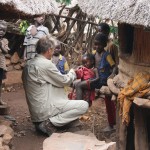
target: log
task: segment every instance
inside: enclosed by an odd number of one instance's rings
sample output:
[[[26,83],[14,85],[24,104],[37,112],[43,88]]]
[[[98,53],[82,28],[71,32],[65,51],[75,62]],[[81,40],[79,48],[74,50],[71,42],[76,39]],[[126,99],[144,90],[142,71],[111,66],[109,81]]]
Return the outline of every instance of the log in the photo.
[[[133,104],[134,103],[139,107],[145,108],[149,108],[150,110],[150,100],[149,99],[139,98],[135,97],[137,98],[134,98]]]
[[[113,82],[113,79],[108,79],[107,82],[107,84],[109,88],[113,94],[118,95],[118,94],[120,91],[120,89],[115,86]]]
[[[114,83],[116,87],[120,89],[125,87],[127,85],[122,81],[120,79],[119,74],[117,75],[113,78],[113,83]]]
[[[108,87],[109,86],[102,86],[99,91],[101,94],[108,95],[112,95],[112,93]]]
[[[148,137],[148,132],[147,127],[148,127],[146,123],[147,122],[146,119],[146,115],[143,109],[135,106],[134,112],[135,118],[135,150],[149,150]]]

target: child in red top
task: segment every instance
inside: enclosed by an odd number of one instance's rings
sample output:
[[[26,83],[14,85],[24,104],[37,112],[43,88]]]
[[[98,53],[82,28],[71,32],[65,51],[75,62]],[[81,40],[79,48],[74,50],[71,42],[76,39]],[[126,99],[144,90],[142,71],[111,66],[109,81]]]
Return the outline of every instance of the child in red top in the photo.
[[[90,90],[90,82],[93,81],[91,82],[98,80],[99,78],[98,72],[97,68],[94,68],[94,61],[95,63],[94,56],[91,54],[84,54],[82,58],[82,62],[83,66],[78,68],[76,71],[77,79],[81,79],[82,80],[75,85],[76,93],[76,99],[79,100],[83,99],[87,101],[91,106],[92,102],[95,98],[95,90]],[[84,85],[84,89],[87,89],[83,91],[82,92],[83,87]]]

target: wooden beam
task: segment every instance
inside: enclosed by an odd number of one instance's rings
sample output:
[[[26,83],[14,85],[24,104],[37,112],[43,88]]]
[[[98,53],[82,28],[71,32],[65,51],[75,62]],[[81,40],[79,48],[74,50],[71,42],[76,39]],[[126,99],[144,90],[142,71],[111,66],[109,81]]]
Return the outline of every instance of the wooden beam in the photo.
[[[149,99],[139,98],[134,98],[133,104],[134,103],[139,107],[145,108],[149,108],[150,110],[150,100]]]

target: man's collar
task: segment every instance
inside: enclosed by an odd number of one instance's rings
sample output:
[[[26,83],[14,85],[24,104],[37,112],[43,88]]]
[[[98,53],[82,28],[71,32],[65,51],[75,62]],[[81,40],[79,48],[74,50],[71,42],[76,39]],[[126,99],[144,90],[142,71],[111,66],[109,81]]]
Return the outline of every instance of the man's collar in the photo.
[[[41,54],[36,54],[36,57],[38,57],[42,58],[47,59],[46,57]]]

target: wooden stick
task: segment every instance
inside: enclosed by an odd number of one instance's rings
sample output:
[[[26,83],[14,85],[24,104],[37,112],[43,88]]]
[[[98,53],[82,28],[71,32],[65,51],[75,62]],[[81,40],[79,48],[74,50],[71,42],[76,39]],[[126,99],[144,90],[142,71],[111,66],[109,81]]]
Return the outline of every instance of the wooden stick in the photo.
[[[113,82],[113,79],[108,79],[107,82],[107,84],[112,93],[114,93],[115,95],[119,95],[118,94],[120,91],[120,89],[115,86]]]
[[[73,21],[72,21],[71,25],[70,25],[65,34],[61,39],[62,42],[64,42],[69,35],[72,28],[76,22],[75,20]],[[76,17],[78,18],[81,14],[81,13],[80,9]]]
[[[79,19],[66,16],[53,14],[51,14],[49,15],[54,16],[64,18],[73,20],[81,22],[90,24],[98,26],[99,24],[92,22]]]
[[[57,17],[55,26],[51,32],[53,33],[55,30],[55,29],[59,29],[58,26],[60,26],[60,17]],[[61,15],[61,14],[64,9],[66,5],[65,4],[59,12],[59,15]]]

